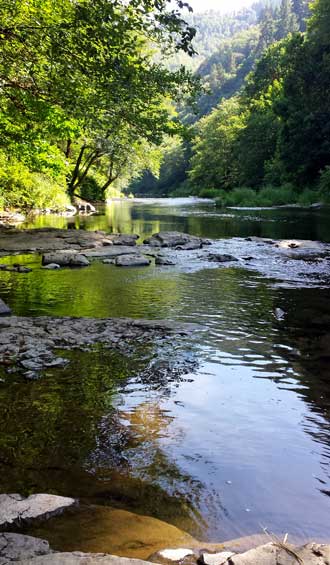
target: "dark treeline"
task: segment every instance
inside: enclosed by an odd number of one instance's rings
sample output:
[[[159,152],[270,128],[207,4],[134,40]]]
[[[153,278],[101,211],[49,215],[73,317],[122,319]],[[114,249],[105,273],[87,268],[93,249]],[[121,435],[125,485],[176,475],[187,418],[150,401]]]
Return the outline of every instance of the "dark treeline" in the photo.
[[[146,188],[155,192],[199,195],[217,197],[222,204],[264,204],[295,202],[308,203],[320,199],[326,200],[330,193],[330,6],[328,0],[315,0],[311,5],[311,12],[304,0],[282,0],[279,5],[267,6],[260,12],[258,24],[224,41],[219,50],[201,65],[200,69],[212,94],[202,94],[199,103],[199,112],[207,114],[190,128],[190,138],[183,142],[171,142],[165,150],[159,180],[146,177],[148,184],[136,183],[135,188],[142,191]]]

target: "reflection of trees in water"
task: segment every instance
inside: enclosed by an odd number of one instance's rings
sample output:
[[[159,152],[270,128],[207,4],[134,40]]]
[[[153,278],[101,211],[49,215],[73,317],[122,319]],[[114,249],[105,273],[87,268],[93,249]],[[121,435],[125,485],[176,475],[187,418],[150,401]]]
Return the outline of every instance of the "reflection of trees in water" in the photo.
[[[303,422],[303,428],[321,448],[321,458],[320,465],[330,481],[330,323],[330,289],[311,289],[288,290],[281,292],[278,301],[278,306],[282,308],[286,314],[284,320],[277,324],[280,335],[280,342],[287,345],[289,349],[281,348],[281,355],[287,358],[294,370],[296,384],[291,384],[289,389],[295,391],[307,404],[309,411]],[[329,482],[326,487],[319,478],[320,484],[320,490],[329,495]]]
[[[197,532],[200,524],[200,518],[195,507],[202,485],[187,474],[181,473],[174,460],[167,456],[159,441],[164,435],[175,433],[170,427],[172,418],[158,403],[147,403],[140,406],[132,413],[119,412],[121,400],[127,386],[139,384],[139,376],[131,380],[132,375],[141,375],[143,391],[158,389],[158,394],[170,395],[170,389],[163,382],[146,384],[144,380],[153,357],[155,345],[143,345],[143,361],[138,353],[130,359],[116,353],[99,348],[93,353],[74,352],[69,354],[72,360],[70,366],[63,370],[48,371],[40,380],[28,383],[13,375],[7,376],[7,385],[0,385],[0,488],[2,492],[49,492],[85,498],[104,504],[110,504],[148,514],[185,526],[188,530]],[[139,457],[144,459],[145,470],[137,465]]]

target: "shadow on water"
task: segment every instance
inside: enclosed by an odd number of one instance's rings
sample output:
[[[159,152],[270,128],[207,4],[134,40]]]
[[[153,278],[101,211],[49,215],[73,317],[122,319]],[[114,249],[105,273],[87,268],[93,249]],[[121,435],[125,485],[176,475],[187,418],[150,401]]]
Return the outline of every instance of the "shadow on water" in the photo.
[[[141,378],[143,367],[155,353],[147,349],[131,359],[99,348],[92,353],[73,352],[73,363],[64,370],[48,370],[43,379],[26,383],[14,375],[5,375],[5,382],[0,382],[0,490],[27,493],[44,491],[80,497],[83,502],[125,509],[162,519],[206,540],[217,541],[255,533],[266,527],[278,534],[287,532],[302,539],[327,539],[330,514],[330,374],[330,290],[326,288],[276,288],[271,280],[241,268],[222,268],[191,273],[168,272],[154,268],[123,270],[96,262],[84,270],[42,271],[38,256],[26,256],[23,261],[33,266],[33,271],[26,275],[0,271],[0,293],[18,315],[126,316],[198,322],[204,329],[184,347],[186,355],[199,360],[186,376],[156,387]],[[234,216],[226,217],[208,205],[170,207],[170,202],[149,204],[127,202],[112,205],[106,215],[77,220],[87,228],[134,232],[144,235],[163,229],[177,229],[209,237],[260,235],[272,237],[303,237],[330,240],[328,212],[288,210],[226,212]],[[180,345],[173,344],[173,359]],[[48,218],[39,218],[38,222],[48,222]]]

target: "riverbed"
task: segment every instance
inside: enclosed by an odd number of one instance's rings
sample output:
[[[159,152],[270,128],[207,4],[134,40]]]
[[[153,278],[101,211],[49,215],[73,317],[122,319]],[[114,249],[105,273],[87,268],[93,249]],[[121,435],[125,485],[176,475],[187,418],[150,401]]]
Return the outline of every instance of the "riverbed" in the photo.
[[[86,269],[41,270],[39,255],[33,254],[9,259],[33,267],[26,275],[0,271],[0,295],[18,316],[70,316],[147,318],[199,324],[201,329],[187,343],[174,345],[173,359],[181,347],[186,360],[191,358],[191,369],[179,378],[163,382],[141,379],[141,365],[154,354],[148,345],[138,358],[128,359],[120,353],[104,351],[101,346],[92,352],[72,352],[72,363],[64,369],[50,370],[39,380],[28,382],[15,376],[0,381],[0,488],[2,492],[46,492],[79,497],[85,502],[118,507],[163,519],[204,540],[215,542],[261,532],[264,527],[278,535],[287,533],[301,540],[315,539],[329,541],[330,505],[330,288],[325,279],[302,277],[287,284],[278,278],[270,263],[263,271],[239,264],[189,270],[154,266],[124,269],[96,262]],[[157,231],[174,230],[214,239],[261,237],[277,239],[298,238],[330,242],[330,209],[217,210],[212,202],[189,199],[114,202],[94,216],[67,218],[43,215],[28,221],[22,227],[55,227],[138,234],[142,240]]]

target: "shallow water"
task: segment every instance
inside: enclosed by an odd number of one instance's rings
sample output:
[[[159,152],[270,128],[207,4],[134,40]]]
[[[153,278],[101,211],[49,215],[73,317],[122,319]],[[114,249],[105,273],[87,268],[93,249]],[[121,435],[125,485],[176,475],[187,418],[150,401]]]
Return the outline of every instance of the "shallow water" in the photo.
[[[14,377],[0,384],[0,486],[2,491],[36,492],[45,491],[79,496],[86,502],[114,505],[167,520],[208,541],[219,541],[258,532],[264,527],[278,534],[287,532],[302,539],[329,539],[330,507],[330,290],[325,286],[277,287],[272,278],[239,266],[187,272],[157,267],[122,269],[96,262],[84,270],[41,271],[39,256],[26,256],[7,260],[32,265],[33,271],[26,275],[0,271],[0,295],[18,315],[126,316],[199,322],[204,328],[193,337],[186,354],[199,364],[182,380],[165,385],[146,384],[139,376],[139,367],[153,352],[144,352],[145,360],[129,359],[97,349],[94,353],[77,352],[69,369],[48,371],[42,380],[28,383]],[[313,210],[284,209],[272,210],[217,211],[210,202],[168,201],[113,203],[104,214],[71,220],[53,217],[38,217],[33,224],[78,227],[135,233],[144,237],[160,230],[178,230],[213,238],[254,236],[317,239],[330,242],[330,213],[327,209]],[[285,312],[282,320],[275,317],[277,307]]]

